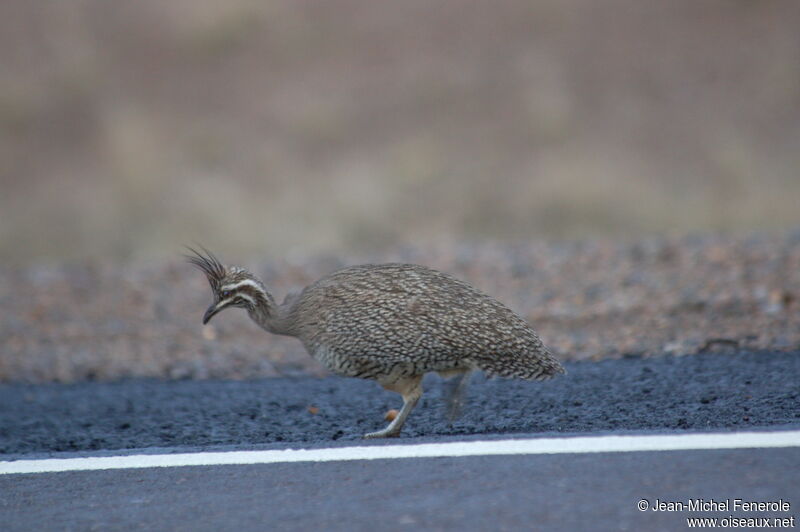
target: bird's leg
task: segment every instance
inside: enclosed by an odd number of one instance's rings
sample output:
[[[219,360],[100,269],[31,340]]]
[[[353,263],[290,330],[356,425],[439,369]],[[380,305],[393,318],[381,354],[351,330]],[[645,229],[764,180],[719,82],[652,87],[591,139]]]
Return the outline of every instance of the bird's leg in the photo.
[[[459,374],[451,381],[447,383],[447,388],[445,401],[446,413],[448,421],[452,423],[458,419],[461,415],[465,401],[466,392],[471,374],[470,372],[464,372]]]
[[[398,436],[406,419],[417,403],[423,392],[421,384],[422,376],[414,376],[400,379],[392,382],[382,382],[381,384],[385,389],[399,393],[402,395],[404,402],[401,410],[397,416],[385,429],[375,432],[365,434],[363,438],[371,438],[394,437]]]

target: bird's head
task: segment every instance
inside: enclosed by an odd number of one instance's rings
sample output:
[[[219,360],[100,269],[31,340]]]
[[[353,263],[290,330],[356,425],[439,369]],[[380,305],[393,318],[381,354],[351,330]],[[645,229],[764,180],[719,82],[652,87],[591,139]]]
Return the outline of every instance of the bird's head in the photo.
[[[189,247],[190,255],[185,256],[190,263],[204,272],[210,284],[214,300],[203,315],[203,324],[207,324],[213,316],[228,307],[240,307],[252,312],[262,303],[268,301],[269,297],[261,282],[253,274],[242,268],[225,266],[210,252],[201,246],[202,253]]]

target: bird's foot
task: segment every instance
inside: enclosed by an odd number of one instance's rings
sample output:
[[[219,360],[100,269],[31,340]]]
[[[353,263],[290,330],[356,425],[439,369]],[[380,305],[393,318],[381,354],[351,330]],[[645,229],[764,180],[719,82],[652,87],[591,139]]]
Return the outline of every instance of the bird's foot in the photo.
[[[452,425],[461,416],[466,400],[466,392],[469,382],[471,376],[471,372],[464,372],[452,380],[446,383],[445,404],[446,415],[448,422]]]
[[[390,425],[386,428],[382,430],[365,434],[363,436],[364,439],[384,438],[391,437],[397,437],[401,434],[399,428],[395,428]]]
[[[382,384],[385,389],[401,393],[404,401],[402,409],[385,429],[375,432],[365,434],[364,438],[370,439],[377,438],[395,437],[399,436],[402,428],[407,417],[418,401],[422,393],[422,388],[420,384],[422,378],[421,374],[416,376],[406,378]]]

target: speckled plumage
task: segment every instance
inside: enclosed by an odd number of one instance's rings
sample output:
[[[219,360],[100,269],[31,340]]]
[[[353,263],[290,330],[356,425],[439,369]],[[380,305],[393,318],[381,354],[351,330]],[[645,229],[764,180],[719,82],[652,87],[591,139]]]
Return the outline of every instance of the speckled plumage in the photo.
[[[397,435],[406,417],[422,393],[420,382],[423,374],[435,371],[447,376],[480,369],[490,375],[536,380],[546,379],[564,371],[528,324],[503,304],[452,276],[423,266],[408,264],[361,265],[343,269],[321,278],[296,294],[289,295],[281,305],[277,305],[258,279],[242,268],[226,268],[206,250],[205,255],[197,253],[189,259],[207,274],[216,299],[205,315],[204,322],[227,306],[239,306],[247,309],[252,319],[267,331],[297,337],[309,352],[335,374],[376,380],[385,387],[404,395],[404,407],[398,420],[384,430],[366,436],[372,437]]]
[[[358,265],[340,270],[313,283],[291,302],[289,312],[294,318],[294,331],[309,351],[337,374],[355,377],[375,378],[384,373],[412,376],[428,372],[479,369],[491,375],[541,380],[561,371],[561,366],[549,353],[535,333],[525,321],[499,302],[452,276],[421,266],[406,264]]]

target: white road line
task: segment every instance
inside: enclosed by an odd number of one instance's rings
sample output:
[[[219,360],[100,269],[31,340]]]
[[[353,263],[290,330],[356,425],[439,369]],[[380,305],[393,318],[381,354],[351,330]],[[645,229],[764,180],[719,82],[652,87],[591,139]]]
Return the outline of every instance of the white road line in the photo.
[[[800,431],[776,431],[772,432],[752,432],[669,435],[624,435],[523,439],[417,444],[340,447],[336,448],[184,453],[180,454],[145,455],[6,461],[0,461],[0,474],[21,474],[74,471],[218,465],[241,465],[298,462],[318,462],[410,458],[522,455],[614,452],[660,451],[800,447]]]

